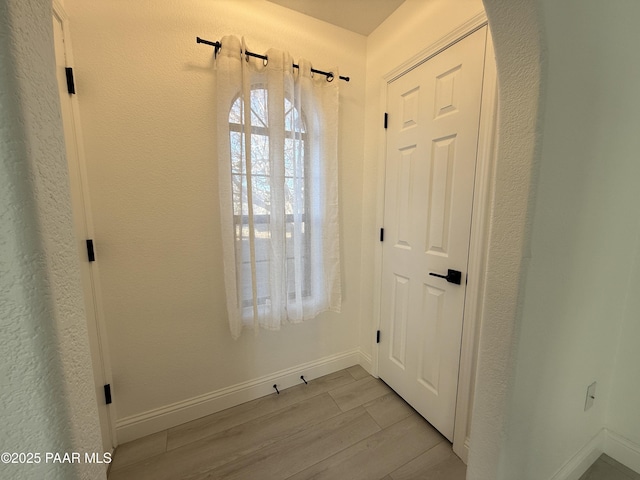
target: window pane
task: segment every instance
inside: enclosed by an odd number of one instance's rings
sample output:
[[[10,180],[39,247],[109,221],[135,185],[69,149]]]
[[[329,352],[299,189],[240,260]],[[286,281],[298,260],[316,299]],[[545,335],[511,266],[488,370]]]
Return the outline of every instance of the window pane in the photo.
[[[285,130],[288,132],[305,133],[305,128],[304,123],[298,109],[294,108],[293,104],[287,99],[285,99]]]
[[[246,177],[242,175],[232,175],[232,183],[233,203],[234,215],[239,216],[248,215],[247,184]]]
[[[241,111],[241,102],[240,98],[239,98],[234,101],[229,116],[229,123],[240,124],[242,124]]]
[[[231,162],[232,173],[241,173],[243,168],[242,162],[243,156],[243,148],[244,136],[240,132],[230,131],[230,140]]]
[[[258,127],[268,127],[268,114],[267,91],[266,89],[255,89],[251,91],[251,125]]]
[[[244,281],[242,287],[242,302],[244,306],[251,306],[252,302],[252,293],[251,268],[249,263],[247,263],[242,266],[242,273]],[[269,286],[268,282],[262,282],[258,281],[256,287],[259,306],[268,302],[269,290]],[[269,267],[268,262],[260,262],[256,264],[256,278],[268,278],[268,271]]]
[[[298,214],[305,214],[305,193],[304,182],[301,178],[296,181],[294,178],[285,178],[285,190],[284,194],[285,204],[285,214],[289,215]]]
[[[255,239],[255,253],[257,262],[265,262],[269,260],[270,246],[270,238],[269,223],[254,223]]]
[[[269,215],[271,210],[271,197],[269,177],[254,175],[252,178],[253,211],[254,215]]]
[[[283,187],[284,205],[277,205],[279,211],[275,212],[272,203],[270,174],[272,170],[269,146],[268,98],[266,88],[252,89],[250,101],[250,112],[243,112],[242,99],[235,99],[229,114],[233,204],[237,250],[241,257],[242,285],[240,286],[243,305],[251,307],[253,301],[251,265],[251,233],[253,238],[257,296],[257,305],[269,304],[270,287],[269,283],[271,263],[271,215],[285,215],[285,232],[272,232],[279,238],[284,234],[285,242],[286,261],[284,265],[287,291],[290,299],[295,298],[296,273],[294,255],[301,254],[297,261],[300,266],[298,274],[302,276],[302,296],[310,296],[309,248],[310,241],[305,215],[307,202],[305,184],[305,130],[302,116],[289,100],[285,100],[285,116],[284,163],[285,183]],[[251,125],[245,133],[250,136],[250,153],[251,182],[247,178],[247,158],[245,150],[244,115],[250,117]],[[251,197],[253,216],[253,226],[249,226],[249,197]],[[298,228],[298,234],[294,238],[294,228]]]
[[[290,177],[296,176],[300,177],[304,177],[304,141],[300,140],[295,140],[292,138],[286,138],[284,147],[285,169],[285,176]],[[298,163],[297,168],[300,170],[297,172],[295,171],[296,165],[296,158]]]
[[[270,175],[269,146],[269,138],[264,135],[251,134],[251,170],[253,175]]]
[[[294,214],[294,202],[295,200],[294,193],[293,178],[286,178],[285,181],[285,214],[290,215]]]
[[[295,256],[293,232],[294,227],[293,223],[287,223],[286,228],[287,228],[286,241],[287,260],[286,265],[287,289],[290,299],[295,298],[295,282],[296,276],[294,256]],[[301,264],[300,274],[302,275],[302,297],[310,295],[310,282],[309,261],[310,257],[309,250],[309,236],[304,234],[304,223],[302,223],[301,250],[302,253],[300,258]]]

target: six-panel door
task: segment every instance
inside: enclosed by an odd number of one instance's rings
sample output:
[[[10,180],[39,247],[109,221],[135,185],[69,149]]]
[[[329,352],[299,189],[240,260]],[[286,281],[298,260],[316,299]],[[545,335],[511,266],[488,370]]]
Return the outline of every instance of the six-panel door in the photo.
[[[383,257],[381,303],[381,342],[379,360],[379,375],[447,438],[452,441],[458,375],[472,208],[486,38],[486,26],[388,84],[388,115]],[[449,269],[462,271],[462,283],[458,285],[429,273],[445,275]]]

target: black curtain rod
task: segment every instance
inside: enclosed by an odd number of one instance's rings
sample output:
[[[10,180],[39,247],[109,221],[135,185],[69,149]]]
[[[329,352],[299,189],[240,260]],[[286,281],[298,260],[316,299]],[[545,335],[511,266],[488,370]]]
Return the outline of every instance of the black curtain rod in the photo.
[[[201,37],[196,37],[196,42],[212,46],[214,47],[214,50],[216,57],[222,45],[219,41],[214,42],[200,38]],[[319,74],[326,76],[328,81],[332,81],[335,75],[331,72],[326,72],[311,68],[311,72]],[[243,52],[248,56],[264,60],[268,60],[267,56],[254,53],[249,51]],[[339,76],[339,79],[349,82],[351,78],[344,76]],[[293,64],[293,68],[299,68],[299,65]]]

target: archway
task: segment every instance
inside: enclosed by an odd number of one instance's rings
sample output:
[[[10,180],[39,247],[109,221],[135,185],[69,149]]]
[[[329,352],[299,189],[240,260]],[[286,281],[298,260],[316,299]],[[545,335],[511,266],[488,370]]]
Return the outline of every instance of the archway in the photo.
[[[482,330],[479,344],[477,384],[471,432],[471,446],[467,476],[471,480],[498,479],[498,467],[507,412],[507,401],[514,372],[512,363],[520,309],[520,289],[526,264],[532,212],[534,185],[540,152],[541,106],[544,72],[544,53],[540,28],[538,1],[533,0],[484,0],[488,18],[494,41],[498,73],[499,97],[497,156],[490,231]]]

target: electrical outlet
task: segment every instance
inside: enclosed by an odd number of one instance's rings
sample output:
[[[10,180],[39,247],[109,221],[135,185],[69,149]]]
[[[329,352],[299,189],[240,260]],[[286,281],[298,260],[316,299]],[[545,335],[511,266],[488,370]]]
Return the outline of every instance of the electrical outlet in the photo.
[[[592,384],[588,386],[587,391],[586,397],[585,406],[584,410],[586,411],[590,409],[593,405],[595,398],[596,386],[596,382],[593,382]]]

